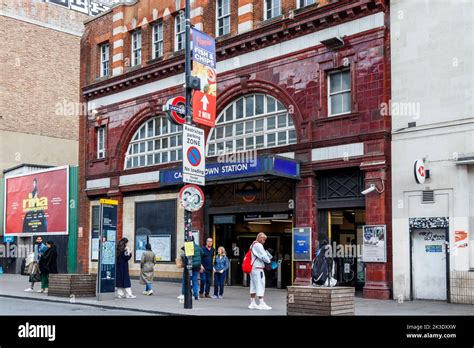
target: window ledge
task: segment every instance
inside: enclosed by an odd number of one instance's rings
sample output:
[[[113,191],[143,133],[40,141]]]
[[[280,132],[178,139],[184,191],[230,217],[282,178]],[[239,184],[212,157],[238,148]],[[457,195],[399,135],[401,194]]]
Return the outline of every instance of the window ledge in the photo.
[[[327,116],[323,118],[317,119],[313,122],[317,125],[321,125],[335,120],[345,120],[347,119],[352,121],[356,121],[359,119],[360,113],[358,112],[350,112],[352,113],[343,114],[332,116]]]

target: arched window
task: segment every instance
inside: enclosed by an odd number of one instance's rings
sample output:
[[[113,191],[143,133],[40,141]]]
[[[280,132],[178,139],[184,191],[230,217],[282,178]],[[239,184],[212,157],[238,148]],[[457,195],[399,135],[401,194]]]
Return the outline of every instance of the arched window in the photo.
[[[125,162],[125,169],[162,164],[182,160],[182,153],[181,149],[182,141],[182,126],[175,125],[166,118],[167,117],[159,116],[145,122],[135,133],[128,147]]]
[[[240,98],[229,105],[217,118],[216,126],[209,135],[207,151],[208,156],[213,156],[226,153],[283,146],[296,143],[296,134],[292,118],[282,103],[269,95],[257,94],[252,94]]]

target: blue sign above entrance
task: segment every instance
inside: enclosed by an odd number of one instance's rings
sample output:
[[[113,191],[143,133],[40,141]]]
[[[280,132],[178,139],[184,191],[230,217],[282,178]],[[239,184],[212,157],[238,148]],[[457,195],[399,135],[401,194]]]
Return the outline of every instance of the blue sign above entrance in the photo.
[[[219,163],[206,163],[205,178],[207,182],[235,179],[245,177],[250,177],[266,175],[282,176],[295,179],[299,179],[299,163],[294,160],[282,157],[272,156],[260,156],[248,161],[225,162]],[[176,167],[174,168],[160,171],[160,186],[182,184],[182,167]]]

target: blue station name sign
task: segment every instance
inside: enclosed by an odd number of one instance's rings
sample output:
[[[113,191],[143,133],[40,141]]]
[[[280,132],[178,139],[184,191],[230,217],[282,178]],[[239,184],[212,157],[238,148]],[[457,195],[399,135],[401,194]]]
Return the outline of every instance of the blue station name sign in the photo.
[[[263,155],[251,160],[231,162],[224,162],[206,163],[205,174],[205,180],[210,182],[215,181],[233,180],[245,177],[272,176],[288,177],[294,179],[299,179],[300,171],[299,162],[295,160],[273,155]],[[176,168],[167,169],[160,171],[160,186],[182,184],[182,167],[174,167]]]

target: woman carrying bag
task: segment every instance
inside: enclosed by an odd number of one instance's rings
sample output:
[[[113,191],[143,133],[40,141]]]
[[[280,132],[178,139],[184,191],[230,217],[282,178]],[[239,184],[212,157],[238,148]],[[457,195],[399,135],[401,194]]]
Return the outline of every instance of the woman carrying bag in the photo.
[[[155,255],[151,248],[151,244],[147,243],[145,247],[146,251],[143,252],[141,258],[141,264],[140,283],[145,285],[145,291],[142,293],[145,295],[153,295],[152,283],[154,275],[154,266],[156,261],[155,259]]]

